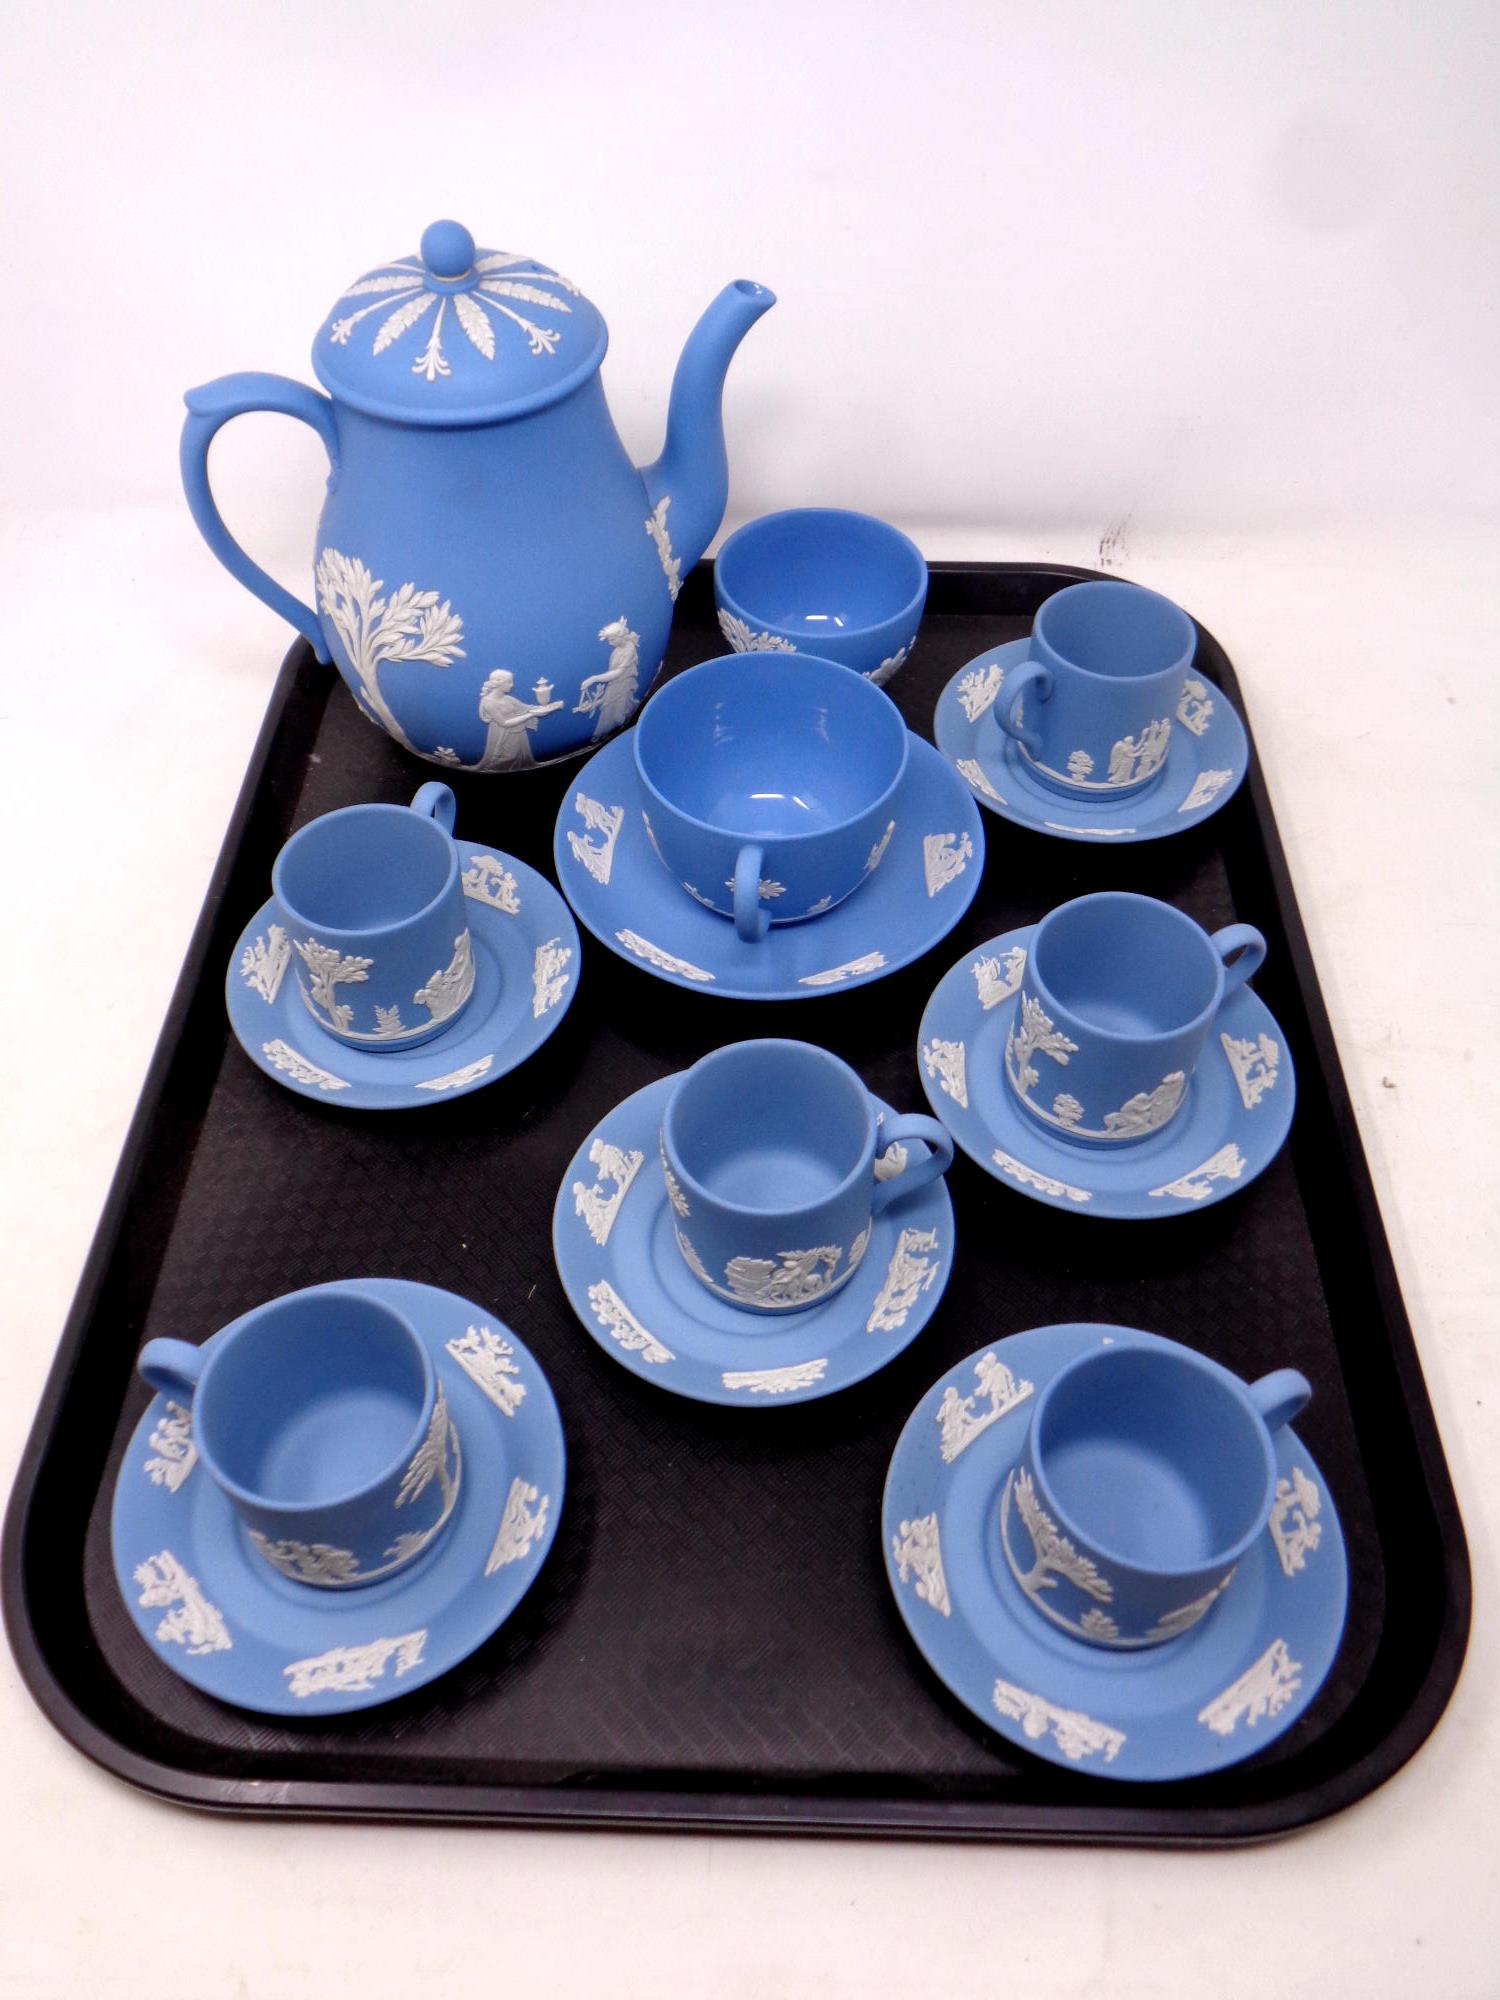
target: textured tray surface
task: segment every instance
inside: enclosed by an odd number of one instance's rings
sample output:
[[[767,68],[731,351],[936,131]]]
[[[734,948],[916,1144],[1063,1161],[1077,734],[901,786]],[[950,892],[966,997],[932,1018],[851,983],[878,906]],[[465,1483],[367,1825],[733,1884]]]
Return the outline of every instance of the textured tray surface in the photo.
[[[515,1076],[416,1120],[353,1114],[297,1099],[259,1074],[228,1037],[222,1006],[223,952],[262,897],[273,852],[296,825],[358,798],[404,800],[423,776],[301,649],[288,663],[267,764],[205,912],[203,970],[180,991],[130,1155],[113,1255],[107,1221],[11,1512],[6,1559],[7,1618],[29,1680],[67,1733],[130,1777],[202,1803],[312,1810],[909,1828],[1194,1841],[1269,1832],[1334,1809],[1385,1777],[1430,1729],[1457,1673],[1468,1615],[1464,1547],[1373,1205],[1339,1149],[1353,1131],[1341,1080],[1319,1081],[1326,1023],[1257,814],[1267,810],[1255,779],[1220,813],[1177,839],[1118,853],[1045,841],[988,817],[986,877],[971,912],[935,954],[868,990],[806,1004],[703,1003],[621,963],[586,938],[578,999],[553,1040]],[[794,1033],[836,1049],[898,1110],[924,1109],[914,1048],[924,998],[958,954],[1088,888],[1128,886],[1171,899],[1209,928],[1244,918],[1267,932],[1271,955],[1256,984],[1287,1032],[1301,1093],[1290,1146],[1259,1181],[1220,1206],[1146,1229],[1053,1213],[1010,1192],[961,1159],[950,1175],[960,1250],[945,1299],[919,1340],[884,1373],[824,1403],[753,1417],[677,1401],[615,1367],[576,1324],[551,1265],[550,1217],[557,1184],[578,1142],[618,1099],[734,1037]],[[921,1665],[889,1600],[879,1546],[880,1493],[895,1437],[926,1386],[978,1343],[1046,1322],[1115,1319],[1192,1343],[1246,1376],[1294,1365],[1315,1385],[1301,1430],[1324,1469],[1349,1542],[1352,1609],[1331,1679],[1301,1722],[1262,1757],[1212,1779],[1164,1788],[1105,1787],[1016,1753],[965,1716]],[[109,1557],[109,1507],[119,1456],[147,1396],[129,1372],[140,1342],[156,1333],[198,1339],[262,1299],[307,1283],[359,1274],[398,1275],[457,1290],[516,1327],[549,1374],[569,1440],[570,1498],[546,1571],[510,1625],[459,1669],[419,1694],[335,1726],[240,1716],[185,1687],[140,1640],[119,1600]],[[1068,573],[1000,567],[937,572],[919,648],[890,691],[924,736],[939,688],[973,654],[1025,631],[1032,609]],[[460,830],[549,871],[551,828],[575,765],[497,781],[456,777]],[[682,593],[668,669],[721,651],[701,571]],[[1200,664],[1239,699],[1224,655],[1206,639]]]

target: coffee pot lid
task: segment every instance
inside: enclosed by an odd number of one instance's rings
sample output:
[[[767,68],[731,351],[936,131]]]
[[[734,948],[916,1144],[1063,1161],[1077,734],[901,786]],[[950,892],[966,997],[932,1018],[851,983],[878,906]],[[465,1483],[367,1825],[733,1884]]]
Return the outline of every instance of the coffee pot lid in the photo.
[[[478,247],[460,223],[443,219],[425,229],[418,255],[395,258],[372,269],[342,293],[315,337],[312,359],[315,372],[333,398],[378,417],[433,426],[471,424],[520,415],[561,398],[599,368],[607,345],[607,329],[599,312],[568,280],[533,258]]]

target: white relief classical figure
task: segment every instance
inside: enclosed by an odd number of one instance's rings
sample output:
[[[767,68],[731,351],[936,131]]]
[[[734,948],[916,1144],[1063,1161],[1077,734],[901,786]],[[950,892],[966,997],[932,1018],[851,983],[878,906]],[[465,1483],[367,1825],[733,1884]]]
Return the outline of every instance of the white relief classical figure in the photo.
[[[549,1497],[540,1494],[536,1486],[517,1476],[512,1482],[497,1533],[485,1566],[485,1575],[524,1558],[546,1531]]]
[[[1130,784],[1143,780],[1157,771],[1165,760],[1169,747],[1171,723],[1170,718],[1161,718],[1144,726],[1137,737],[1125,737],[1116,742],[1111,750],[1107,783],[1111,786]]]
[[[1253,1110],[1264,1095],[1275,1087],[1280,1059],[1280,1045],[1262,1031],[1254,1042],[1221,1033],[1220,1042],[1234,1078],[1244,1109]]]
[[[150,1433],[149,1442],[155,1455],[145,1460],[143,1469],[152,1483],[174,1493],[181,1489],[197,1461],[197,1448],[191,1437],[192,1424],[191,1411],[172,1400],[164,1402],[163,1413]]]
[[[595,724],[591,740],[597,741],[618,729],[636,708],[639,671],[639,635],[629,628],[623,615],[605,625],[596,637],[610,648],[607,668],[585,678],[581,684],[574,714],[595,716]]]
[[[973,844],[969,834],[965,832],[960,835],[952,833],[928,834],[923,839],[924,873],[927,895],[932,898],[962,873],[973,853]]]
[[[650,942],[631,929],[625,929],[615,932],[617,940],[634,955],[662,969],[697,983],[712,983],[715,976],[709,971],[702,969]]]
[[[351,1088],[349,1082],[312,1063],[283,1040],[279,1038],[262,1044],[262,1052],[276,1069],[289,1075],[298,1083],[315,1086],[324,1093]]]
[[[865,676],[877,686],[884,686],[904,664],[909,657],[915,641],[911,641],[898,649],[896,653],[884,659]]]
[[[268,1003],[274,1002],[291,955],[291,946],[287,933],[280,924],[271,923],[264,937],[259,935],[243,951],[240,963],[241,973],[246,982]]]
[[[842,1246],[826,1245],[806,1250],[780,1252],[776,1260],[741,1256],[730,1259],[725,1268],[725,1279],[733,1298],[765,1307],[787,1309],[803,1306],[823,1296],[832,1286],[835,1271],[843,1256]]]
[[[1018,1379],[991,1349],[974,1364],[975,1388],[962,1398],[954,1384],[948,1384],[934,1418],[940,1432],[940,1453],[945,1463],[952,1463],[974,1439],[1032,1394],[1034,1385],[1024,1378]]]
[[[937,1080],[942,1091],[963,1108],[969,1107],[966,1080],[966,1051],[963,1041],[949,1041],[936,1038],[922,1046],[921,1057],[923,1068],[928,1076]]]
[[[1189,676],[1183,682],[1176,714],[1177,720],[1196,736],[1202,736],[1208,726],[1214,707],[1208,688],[1201,679]]]
[[[865,1330],[869,1333],[895,1331],[904,1325],[910,1311],[922,1293],[931,1289],[939,1270],[937,1231],[903,1228],[889,1262],[884,1279],[867,1318]]]
[[[469,1325],[463,1336],[455,1336],[445,1343],[446,1352],[460,1365],[473,1383],[504,1416],[513,1417],[524,1400],[526,1392],[514,1354],[514,1345],[485,1325]]]
[[[582,817],[586,831],[582,834],[570,828],[567,835],[568,843],[574,856],[601,886],[609,886],[615,846],[624,817],[624,808],[604,805],[579,791],[574,796],[574,811]],[[603,835],[597,842],[590,838],[592,834]]]
[[[993,662],[982,670],[975,669],[965,673],[958,683],[957,698],[968,721],[974,724],[993,704],[1004,681],[1004,668]]]
[[[515,677],[509,669],[496,669],[489,674],[481,689],[477,713],[488,729],[485,744],[475,770],[487,772],[528,768],[535,762],[530,736],[543,718],[564,708],[565,702],[551,699],[552,686],[544,677],[535,681],[532,701],[527,703],[513,693]]]
[[[405,748],[415,749],[381,692],[379,677],[382,665],[423,663],[441,669],[466,656],[460,644],[464,624],[445,599],[440,605],[436,593],[404,582],[385,599],[378,594],[384,587],[361,561],[326,546],[318,558],[316,576],[319,604],[340,639],[357,680],[364,708]]]
[[[488,1072],[494,1061],[493,1053],[488,1053],[467,1064],[439,1076],[416,1080],[414,1088],[439,1093],[465,1086]]]
[[[647,1365],[663,1365],[674,1360],[676,1354],[643,1326],[608,1281],[600,1280],[588,1286],[589,1304],[597,1321],[624,1350],[638,1353]]]
[[[134,1581],[142,1588],[138,1601],[143,1608],[164,1608],[167,1613],[155,1628],[155,1638],[166,1644],[180,1644],[193,1656],[232,1649],[232,1641],[219,1610],[205,1598],[197,1580],[185,1570],[169,1550],[163,1550],[140,1563],[133,1571]]]
[[[461,876],[461,886],[466,896],[510,915],[519,914],[521,908],[517,880],[494,855],[477,852],[471,856],[469,864]]]
[[[848,978],[861,976],[878,970],[886,964],[884,953],[873,951],[843,964],[817,973],[799,977],[798,983],[812,987],[819,987],[839,983]]]
[[[673,553],[667,522],[667,516],[671,503],[671,496],[663,496],[644,523],[645,530],[655,545],[666,581],[671,600],[675,603],[681,587],[681,562]]]
[[[1278,1637],[1244,1673],[1199,1712],[1197,1719],[1217,1735],[1230,1736],[1242,1718],[1250,1728],[1263,1718],[1276,1716],[1301,1687],[1301,1663],[1291,1658],[1285,1641]]]
[[[379,1638],[360,1645],[334,1647],[321,1654],[290,1663],[282,1670],[294,1699],[305,1699],[323,1693],[342,1694],[366,1691],[384,1676],[387,1666],[392,1664],[393,1677],[398,1679],[420,1663],[428,1634],[425,1629],[390,1638]]]
[[[1234,775],[1231,769],[1210,769],[1199,772],[1188,794],[1178,808],[1179,813],[1195,810],[1211,803]]]
[[[1168,1074],[1152,1091],[1136,1093],[1116,1111],[1105,1114],[1104,1125],[1107,1135],[1116,1138],[1128,1138],[1149,1134],[1165,1124],[1179,1107],[1186,1089],[1186,1074],[1180,1070]]]
[[[1007,950],[1000,959],[988,955],[982,956],[972,964],[971,971],[975,980],[978,1000],[983,1010],[988,1011],[1013,994],[1019,987],[1026,963],[1025,948],[1014,947]]]
[[[1004,805],[1006,801],[993,785],[976,759],[957,759],[954,766],[971,787],[981,792],[997,804]]]
[[[560,1001],[572,975],[565,970],[573,955],[572,947],[562,945],[560,937],[554,937],[538,945],[534,954],[532,980],[533,991],[532,1010],[533,1018],[540,1018]]]
[[[1099,1722],[1080,1711],[1062,1708],[1003,1679],[996,1679],[991,1698],[998,1713],[1021,1724],[1023,1735],[1035,1742],[1050,1733],[1065,1757],[1074,1762],[1101,1753],[1105,1762],[1112,1762],[1127,1740],[1125,1732]]]
[[[360,1580],[358,1560],[353,1551],[321,1542],[309,1543],[289,1538],[272,1539],[260,1531],[251,1529],[248,1537],[259,1553],[279,1571],[294,1580],[324,1586],[346,1586]]]
[[[872,873],[879,865],[885,854],[896,829],[896,822],[893,818],[888,823],[882,834],[873,846],[866,860],[865,869],[866,874]]]
[[[721,1375],[723,1386],[733,1390],[744,1390],[751,1394],[778,1395],[792,1393],[800,1389],[812,1386],[822,1379],[827,1367],[827,1361],[825,1357],[798,1363],[760,1370],[723,1371]]]
[[[904,1170],[908,1159],[907,1149],[900,1141],[892,1143],[876,1156],[873,1165],[874,1178],[879,1182],[894,1178]]]
[[[336,1033],[349,1033],[353,1018],[353,1003],[339,1001],[336,990],[342,984],[366,982],[373,958],[345,954],[310,937],[302,942],[294,941],[294,948],[311,975],[310,986],[300,990],[310,1012]]]
[[[1199,1166],[1170,1182],[1148,1191],[1153,1199],[1170,1195],[1196,1202],[1204,1200],[1212,1192],[1212,1183],[1217,1180],[1239,1180],[1246,1163],[1236,1143],[1231,1141]]]
[[[659,1136],[659,1155],[667,1198],[675,1214],[686,1219],[690,1214],[690,1205],[671,1167]]]
[[[791,641],[764,631],[755,631],[743,620],[722,608],[717,615],[720,628],[731,647],[737,653],[760,651],[794,652],[796,648]]]
[[[911,1575],[917,1597],[945,1618],[951,1617],[951,1604],[941,1558],[939,1521],[935,1512],[924,1516],[901,1521],[892,1540],[892,1555],[897,1565],[899,1582],[905,1583]]]
[[[593,1240],[602,1247],[607,1242],[621,1204],[644,1161],[644,1153],[636,1149],[621,1149],[598,1137],[590,1145],[588,1160],[597,1170],[593,1186],[575,1180],[572,1184],[575,1212],[584,1222]]]
[[[1013,1024],[1007,1033],[1004,1054],[1006,1066],[1012,1081],[1024,1096],[1039,1082],[1039,1073],[1031,1058],[1041,1053],[1064,1067],[1079,1047],[1062,1031],[1058,1030],[1039,1002],[1032,995],[1022,994],[1019,1024]]]
[[[1320,1490],[1299,1467],[1293,1467],[1289,1477],[1278,1477],[1268,1526],[1282,1571],[1288,1578],[1305,1568],[1307,1555],[1319,1547],[1322,1537]]]
[[[1024,1185],[1028,1185],[1047,1195],[1070,1200],[1078,1205],[1092,1199],[1092,1192],[1034,1169],[1000,1149],[992,1150],[993,1162],[1003,1173]]]
[[[1055,1590],[1059,1576],[1102,1604],[1113,1600],[1113,1586],[1099,1571],[1093,1561],[1077,1549],[1039,1503],[1029,1471],[1024,1466],[1014,1470],[1008,1479],[1002,1501],[1002,1536],[1019,1585],[1035,1602],[1043,1591]],[[1033,1545],[1033,1561],[1025,1572],[1015,1567],[1009,1541],[1005,1536],[1005,1514],[1011,1499]]]
[[[475,971],[470,932],[466,929],[454,940],[453,957],[445,969],[434,972],[428,982],[413,995],[414,1003],[427,1007],[431,1025],[437,1025],[449,1019],[468,999],[473,990]]]

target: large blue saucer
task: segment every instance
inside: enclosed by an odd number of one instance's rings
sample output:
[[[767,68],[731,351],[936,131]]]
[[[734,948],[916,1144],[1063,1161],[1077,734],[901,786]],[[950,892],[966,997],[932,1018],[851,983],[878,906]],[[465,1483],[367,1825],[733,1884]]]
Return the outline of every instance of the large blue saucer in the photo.
[[[266,957],[276,908],[270,901],[251,919],[232,950],[226,977],[226,1001],[231,1026],[242,1048],[263,1072],[295,1093],[347,1108],[370,1110],[421,1108],[479,1089],[507,1074],[534,1053],[557,1028],[577,988],[579,937],[568,906],[551,882],[517,858],[458,842],[475,966],[472,1000],[451,1026],[415,1048],[377,1051],[341,1043],[319,1026],[303,1002],[284,941]]]
[[[868,1249],[854,1277],[829,1301],[769,1320],[716,1299],[689,1273],[676,1246],[659,1156],[659,1125],[676,1077],[667,1077],[635,1093],[617,1105],[580,1146],[561,1182],[553,1217],[553,1251],[564,1289],[584,1328],[610,1357],[644,1380],[695,1401],[757,1410],[818,1399],[869,1377],[907,1348],[927,1324],[942,1296],[955,1254],[952,1206],[941,1176],[875,1217]],[[882,1116],[895,1115],[876,1100]]]
[[[1180,1109],[1165,1127],[1145,1138],[1112,1146],[1073,1143],[1035,1122],[1018,1104],[1003,1073],[1004,1043],[1034,926],[1025,926],[983,944],[948,970],[928,1001],[919,1030],[918,1059],[929,1103],[961,1149],[988,1173],[1032,1199],[1084,1215],[1118,1219],[1149,1220],[1207,1207],[1247,1185],[1271,1163],[1287,1137],[1295,1104],[1295,1079],[1284,1037],[1269,1009],[1248,986],[1231,995],[1216,1018]]]
[[[838,906],[803,923],[773,927],[760,943],[743,942],[728,919],[694,902],[652,851],[629,732],[605,745],[579,773],[561,806],[553,844],[557,877],[581,922],[615,954],[680,987],[712,996],[766,1000],[807,998],[871,983],[920,957],[954,927],[976,894],[985,860],[981,819],[964,784],[934,747],[912,735],[907,772],[892,804],[895,831],[870,877]]]
[[[1188,709],[1192,723],[1178,722],[1172,729],[1166,764],[1152,783],[1122,799],[1099,794],[1065,795],[1034,776],[1017,744],[1000,730],[992,709],[999,686],[989,672],[1019,666],[1028,656],[1029,640],[1023,639],[991,649],[970,662],[943,688],[933,717],[936,744],[986,808],[1013,823],[1053,837],[1085,843],[1124,845],[1171,836],[1211,815],[1233,795],[1248,767],[1248,741],[1242,721],[1220,687],[1204,678],[1202,696]]]
[[[1059,1765],[1113,1779],[1158,1781],[1196,1776],[1239,1763],[1284,1734],[1312,1702],[1337,1656],[1347,1608],[1347,1557],[1338,1517],[1316,1462],[1291,1430],[1277,1437],[1277,1497],[1270,1525],[1239,1564],[1229,1589],[1187,1634],[1156,1646],[1126,1653],[1094,1646],[1053,1626],[1028,1602],[1007,1565],[998,1529],[1002,1491],[1021,1446],[1036,1394],[1072,1358],[1099,1343],[1173,1346],[1151,1333],[1111,1325],[1073,1324],[1034,1329],[997,1341],[961,1362],[932,1387],[906,1423],[892,1459],[882,1504],[882,1542],[888,1578],[902,1617],[924,1658],[946,1687],[983,1722],[1016,1745]]]
[[[366,1278],[356,1288],[406,1314],[431,1352],[461,1448],[461,1478],[450,1526],[431,1548],[386,1582],[338,1592],[298,1583],[279,1573],[250,1546],[239,1518],[199,1464],[177,1407],[156,1397],[137,1426],[120,1467],[112,1514],[112,1554],[122,1596],[144,1640],[167,1666],[210,1696],[255,1712],[308,1718],[374,1706],[422,1686],[464,1659],[506,1622],[538,1573],[556,1533],[564,1493],[565,1455],[561,1422],[547,1380],[528,1349],[506,1325],[456,1294],[407,1281]],[[452,1341],[465,1344],[467,1368],[448,1349]]]

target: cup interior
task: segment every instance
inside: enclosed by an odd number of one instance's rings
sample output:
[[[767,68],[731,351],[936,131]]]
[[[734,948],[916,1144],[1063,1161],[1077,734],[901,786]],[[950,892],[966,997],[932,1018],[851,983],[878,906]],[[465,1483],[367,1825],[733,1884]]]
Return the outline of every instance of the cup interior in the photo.
[[[1064,661],[1089,673],[1113,679],[1140,678],[1190,663],[1195,647],[1195,631],[1187,614],[1165,597],[1132,584],[1102,580],[1065,588],[1046,600],[1034,619],[1034,632]]]
[[[810,1045],[786,1042],[750,1042],[715,1052],[686,1076],[669,1104],[666,1121],[669,1144],[690,1180],[713,1199],[748,1212],[777,1213],[814,1205],[835,1195],[860,1165],[871,1133],[872,1111],[862,1084],[836,1058]]]
[[[1037,930],[1031,955],[1035,978],[1046,994],[1085,1025],[1104,1034],[1137,1037],[1179,1032],[1193,1025],[1213,1003],[1219,989],[1220,964],[1207,936],[1193,920],[1157,899],[1126,894],[1106,893],[1077,899],[1049,913]]]
[[[355,1497],[390,1473],[420,1445],[430,1371],[423,1348],[404,1320],[384,1305],[353,1295],[325,1294],[276,1302],[211,1358],[194,1405],[200,1440],[218,1474],[257,1502],[285,1505],[329,1504]]]
[[[1142,1568],[1166,1571],[1190,1570],[1230,1556],[1258,1529],[1269,1501],[1275,1467],[1262,1429],[1232,1386],[1203,1366],[1161,1350],[1122,1348],[1100,1351],[1054,1380],[1034,1420],[1032,1450],[1064,1528],[1107,1557]]]
[[[910,608],[926,585],[925,565],[914,545],[891,525],[867,515],[832,509],[791,510],[747,525],[730,538],[717,559],[716,572],[721,594],[744,610],[752,623],[772,627],[803,642],[815,654],[819,636],[853,632],[886,623]]]
[[[366,931],[387,928],[425,913],[445,891],[457,865],[449,836],[429,817],[399,806],[365,805],[332,812],[304,826],[284,847],[275,865],[273,887],[289,917],[313,931]]]
[[[881,690],[836,664],[799,654],[744,654],[700,666],[667,683],[647,705],[635,732],[637,763],[649,786],[676,811],[705,826],[747,839],[793,838],[827,832],[867,812],[893,788],[905,767],[906,729],[898,711]]]

